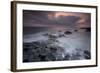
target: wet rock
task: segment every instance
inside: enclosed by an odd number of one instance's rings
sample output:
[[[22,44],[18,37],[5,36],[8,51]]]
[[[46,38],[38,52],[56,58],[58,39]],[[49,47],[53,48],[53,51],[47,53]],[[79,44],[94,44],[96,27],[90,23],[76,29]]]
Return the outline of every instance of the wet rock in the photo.
[[[84,27],[79,29],[85,29],[86,32],[91,32],[91,28],[89,27]]]
[[[40,61],[46,61],[46,56],[44,55],[40,55],[38,56],[40,59]]]
[[[63,34],[59,34],[59,37],[65,37],[65,35]]]
[[[57,40],[55,39],[51,39],[53,40],[47,39],[49,40],[41,41],[37,41],[30,43],[24,43],[23,52],[23,62],[32,62],[47,61],[56,61],[71,60],[79,60],[83,58],[84,56],[86,60],[87,59],[90,59],[91,58],[90,53],[89,51],[85,50],[85,51],[80,48],[77,49],[77,47],[73,52],[69,53],[66,53],[65,48],[62,47],[58,45],[58,42],[54,42]],[[67,32],[68,34],[72,34],[72,32],[70,33],[71,32]]]
[[[51,52],[56,52],[57,50],[57,48],[55,47],[51,47],[49,48]]]
[[[85,60],[86,59],[91,59],[91,56],[89,51],[85,50],[84,53]]]
[[[64,34],[69,35],[73,33],[69,31],[65,31]]]
[[[76,32],[79,30],[76,30],[78,29],[74,30]]]
[[[56,56],[54,54],[50,53],[48,55],[47,53],[46,59],[50,61],[56,61]]]
[[[70,60],[70,54],[67,54],[64,58],[64,60]]]

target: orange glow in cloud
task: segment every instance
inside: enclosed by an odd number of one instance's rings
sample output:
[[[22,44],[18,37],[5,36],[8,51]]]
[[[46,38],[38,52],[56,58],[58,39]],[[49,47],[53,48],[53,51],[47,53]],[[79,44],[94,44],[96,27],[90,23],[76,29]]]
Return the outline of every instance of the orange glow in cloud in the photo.
[[[76,23],[80,23],[78,24],[83,23],[86,21],[84,18],[82,18]]]
[[[51,19],[56,19],[62,16],[75,16],[77,14],[73,13],[63,12],[57,12],[49,14],[48,13],[48,18]]]
[[[79,13],[75,13],[69,12],[71,13],[67,12],[54,12],[56,13],[52,13],[48,14],[48,18],[51,19],[56,19],[62,16],[62,17],[69,16],[76,16],[80,18],[81,19],[77,22],[79,23],[84,22],[87,18],[88,17],[84,14]]]
[[[61,16],[73,16],[75,14],[71,13],[62,12],[58,12],[56,13],[55,14],[55,18],[57,18]]]
[[[54,13],[50,13],[49,15],[48,13],[48,18],[50,19],[54,19]]]
[[[89,25],[90,23],[87,24],[87,21],[89,18],[87,14],[81,13],[68,12],[56,12],[48,14],[48,18],[52,20],[55,19],[57,19],[61,17],[74,16],[81,18],[77,21],[75,22],[77,23],[75,23],[77,27],[85,27],[86,25],[86,27],[91,25]]]

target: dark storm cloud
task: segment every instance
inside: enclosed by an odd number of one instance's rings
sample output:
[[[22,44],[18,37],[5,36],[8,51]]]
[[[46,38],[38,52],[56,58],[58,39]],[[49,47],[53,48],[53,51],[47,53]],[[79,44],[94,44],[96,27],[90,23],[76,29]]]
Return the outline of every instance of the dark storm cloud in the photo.
[[[59,24],[63,25],[67,27],[69,26],[70,27],[76,26],[74,25],[81,18],[76,16],[64,16],[64,17],[59,17],[57,20],[54,20],[54,23],[56,21]],[[53,20],[52,21],[53,21]]]
[[[48,22],[48,19],[47,14],[50,12],[45,11],[47,12],[41,11],[31,11],[27,10],[29,11],[25,10],[23,12],[23,18],[24,26],[32,26],[40,24],[42,25],[43,24],[47,24],[51,22]]]
[[[69,28],[73,29],[77,29],[83,27],[90,27],[91,23],[91,14],[87,13],[70,12],[66,12],[54,11],[39,11],[27,10],[23,10],[23,19],[24,33],[28,33],[31,32],[35,33],[36,32],[44,31],[46,30],[47,32],[48,28],[50,30],[59,30],[59,29],[63,30],[67,30],[68,28],[71,29]]]
[[[52,19],[53,20],[49,19],[48,14],[50,14],[54,15],[55,13],[56,12],[46,11],[31,11],[27,10],[29,11],[25,10],[23,12],[23,18],[24,26],[36,26],[40,25],[40,27],[44,26],[43,27],[47,26],[45,27],[49,26],[47,27],[55,25],[57,26],[61,25],[65,27],[73,27],[75,23],[79,20],[80,20],[80,17],[76,16],[59,16],[61,17],[54,19],[56,18],[52,18]]]

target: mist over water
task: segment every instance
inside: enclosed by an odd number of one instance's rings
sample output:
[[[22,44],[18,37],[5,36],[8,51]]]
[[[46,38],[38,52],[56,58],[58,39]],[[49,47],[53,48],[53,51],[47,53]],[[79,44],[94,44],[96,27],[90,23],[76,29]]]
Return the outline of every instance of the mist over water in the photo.
[[[41,32],[33,34],[30,34],[24,35],[23,40],[24,43],[23,44],[24,48],[23,49],[24,53],[23,51],[23,62],[31,62],[46,61],[56,61],[71,60],[84,60],[91,59],[91,54],[90,50],[91,51],[90,47],[91,38],[90,39],[91,35],[90,32],[73,32],[65,34],[64,32],[53,32],[55,33],[46,31],[45,32]]]

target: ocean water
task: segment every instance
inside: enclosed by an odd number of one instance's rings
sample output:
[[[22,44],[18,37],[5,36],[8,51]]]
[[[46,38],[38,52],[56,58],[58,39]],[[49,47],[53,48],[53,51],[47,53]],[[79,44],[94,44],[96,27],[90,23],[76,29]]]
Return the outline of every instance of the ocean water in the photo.
[[[65,61],[74,60],[84,60],[91,59],[91,36],[90,32],[73,32],[70,34],[59,33],[59,32],[54,33],[44,32],[39,32],[41,33],[32,34],[24,35],[23,40],[23,62],[32,62],[47,61],[60,61],[67,60]]]

